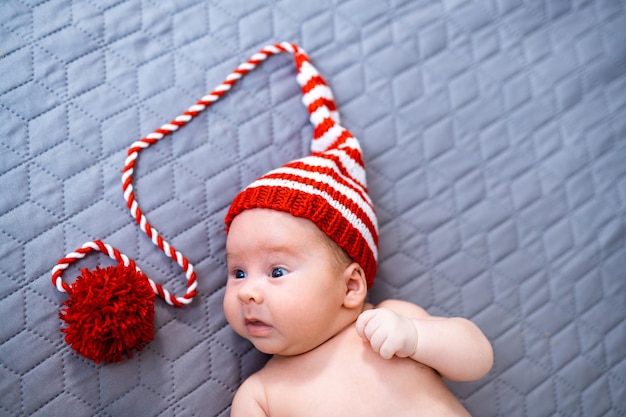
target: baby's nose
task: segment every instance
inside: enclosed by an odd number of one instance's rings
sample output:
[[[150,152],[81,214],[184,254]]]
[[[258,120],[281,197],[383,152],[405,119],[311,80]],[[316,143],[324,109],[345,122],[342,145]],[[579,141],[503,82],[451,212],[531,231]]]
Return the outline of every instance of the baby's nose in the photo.
[[[259,280],[249,277],[245,281],[240,287],[238,293],[239,298],[242,303],[254,303],[259,304],[263,302],[264,300],[263,292]]]

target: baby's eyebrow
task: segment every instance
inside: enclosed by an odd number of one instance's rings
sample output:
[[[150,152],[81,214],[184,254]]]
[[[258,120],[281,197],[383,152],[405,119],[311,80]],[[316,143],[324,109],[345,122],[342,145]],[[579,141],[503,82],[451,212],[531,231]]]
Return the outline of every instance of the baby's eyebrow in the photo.
[[[293,256],[297,255],[302,251],[297,249],[292,246],[282,245],[271,245],[267,247],[267,251],[274,253],[283,254]]]
[[[226,261],[231,260],[238,257],[238,253],[226,252]]]

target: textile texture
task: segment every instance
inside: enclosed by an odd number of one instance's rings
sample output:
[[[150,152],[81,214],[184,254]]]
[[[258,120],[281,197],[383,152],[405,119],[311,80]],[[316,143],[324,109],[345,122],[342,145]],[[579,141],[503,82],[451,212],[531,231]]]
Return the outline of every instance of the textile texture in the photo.
[[[149,222],[194,265],[198,291],[190,304],[178,308],[156,298],[153,341],[127,361],[99,365],[76,354],[63,340],[61,306],[68,297],[51,283],[51,271],[57,261],[86,242],[99,238],[130,256],[146,275],[175,295],[184,295],[188,285],[182,268],[161,252],[137,225],[122,194],[122,172],[130,145],[174,118],[222,82],[229,73],[265,45],[286,41],[301,45],[332,90],[342,125],[358,138],[379,228],[378,270],[369,296],[372,302],[394,297],[417,303],[435,315],[468,317],[479,325],[493,344],[496,364],[488,375],[476,382],[448,384],[474,416],[626,416],[626,2],[622,0],[317,0],[186,0],[163,2],[152,0],[0,0],[0,335],[0,416],[228,416],[233,395],[241,382],[267,360],[228,327],[221,308],[226,278],[224,217],[234,197],[257,177],[309,153],[313,133],[290,53],[274,56],[249,73],[222,98],[182,128],[140,153],[134,171],[134,196]],[[84,268],[107,267],[116,263],[97,251],[69,266],[62,278],[71,284]]]

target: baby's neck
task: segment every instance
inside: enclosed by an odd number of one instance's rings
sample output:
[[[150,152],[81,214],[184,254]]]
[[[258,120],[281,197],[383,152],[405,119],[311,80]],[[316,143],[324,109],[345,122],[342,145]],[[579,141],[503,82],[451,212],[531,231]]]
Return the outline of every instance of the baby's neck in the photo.
[[[332,354],[333,346],[337,343],[340,336],[348,332],[353,332],[356,336],[356,331],[354,328],[358,316],[364,311],[374,307],[368,303],[364,303],[361,307],[349,310],[345,317],[337,327],[338,330],[330,337],[312,349],[295,355],[284,355],[276,354],[272,356],[272,361],[278,363],[288,362],[295,359],[302,360],[309,358],[314,362],[316,362],[319,355],[325,355]]]

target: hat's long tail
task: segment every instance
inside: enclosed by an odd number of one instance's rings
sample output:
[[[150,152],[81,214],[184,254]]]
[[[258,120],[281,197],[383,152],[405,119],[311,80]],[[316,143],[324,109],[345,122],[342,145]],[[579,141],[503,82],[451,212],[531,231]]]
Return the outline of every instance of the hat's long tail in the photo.
[[[312,149],[322,151],[339,136],[332,133],[339,120],[332,92],[319,73],[311,63],[305,52],[295,44],[285,42],[265,47],[230,73],[222,83],[179,116],[132,144],[129,148],[122,175],[123,195],[129,209],[137,224],[156,246],[179,265],[185,273],[187,280],[187,289],[184,295],[180,296],[173,295],[159,284],[148,278],[153,291],[170,305],[180,307],[190,303],[197,291],[196,273],[190,261],[164,239],[161,235],[149,222],[138,205],[133,186],[133,176],[136,163],[140,153],[144,150],[185,125],[229,91],[236,82],[270,56],[280,53],[288,52],[293,54],[298,72],[297,79],[302,88],[303,101],[310,114],[310,119],[315,129]],[[133,261],[115,248],[98,240],[94,240],[86,243],[80,248],[68,254],[58,262],[52,270],[52,282],[59,291],[71,293],[71,285],[63,282],[61,275],[72,263],[84,257],[90,252],[99,251],[120,262],[138,269]]]

